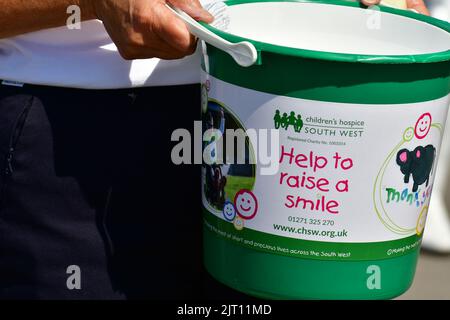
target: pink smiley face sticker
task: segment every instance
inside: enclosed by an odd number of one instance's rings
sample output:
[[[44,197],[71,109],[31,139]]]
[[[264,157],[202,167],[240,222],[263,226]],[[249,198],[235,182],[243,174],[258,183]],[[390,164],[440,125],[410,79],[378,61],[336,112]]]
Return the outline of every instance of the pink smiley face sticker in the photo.
[[[431,127],[432,122],[432,118],[430,113],[424,113],[424,114],[420,116],[416,123],[415,128],[415,134],[416,138],[421,139],[425,138],[429,132]]]
[[[234,201],[235,206],[237,214],[243,219],[248,220],[253,219],[257,213],[258,207],[258,202],[256,196],[252,192],[248,190],[242,189],[236,195]]]

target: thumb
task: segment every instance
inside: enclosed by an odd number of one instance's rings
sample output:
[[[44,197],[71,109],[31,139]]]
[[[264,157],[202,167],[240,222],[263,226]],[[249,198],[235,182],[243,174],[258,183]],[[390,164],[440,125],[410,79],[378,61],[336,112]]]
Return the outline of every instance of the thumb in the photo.
[[[198,0],[167,0],[167,2],[175,7],[180,9],[187,13],[189,15],[196,20],[201,21],[208,23],[210,23],[214,21],[214,17],[206,10],[204,9]]]

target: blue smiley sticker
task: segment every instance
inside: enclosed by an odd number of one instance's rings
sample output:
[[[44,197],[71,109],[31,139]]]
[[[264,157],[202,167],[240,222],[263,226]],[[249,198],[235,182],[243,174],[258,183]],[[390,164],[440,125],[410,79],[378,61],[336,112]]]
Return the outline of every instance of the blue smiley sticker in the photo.
[[[236,215],[236,211],[233,203],[232,202],[227,200],[224,205],[223,210],[223,215],[226,220],[231,222],[232,221],[235,219]]]

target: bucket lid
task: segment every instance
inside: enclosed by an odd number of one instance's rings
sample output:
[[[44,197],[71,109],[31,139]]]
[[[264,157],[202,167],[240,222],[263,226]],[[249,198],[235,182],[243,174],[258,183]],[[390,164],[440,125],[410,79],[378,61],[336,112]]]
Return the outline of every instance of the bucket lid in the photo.
[[[338,0],[226,0],[226,23],[219,21],[214,25],[204,25],[215,33],[232,42],[249,41],[254,44],[258,51],[269,52],[285,55],[316,59],[349,62],[376,63],[382,64],[425,63],[450,61],[450,23],[410,11],[381,6],[367,9],[357,2]]]

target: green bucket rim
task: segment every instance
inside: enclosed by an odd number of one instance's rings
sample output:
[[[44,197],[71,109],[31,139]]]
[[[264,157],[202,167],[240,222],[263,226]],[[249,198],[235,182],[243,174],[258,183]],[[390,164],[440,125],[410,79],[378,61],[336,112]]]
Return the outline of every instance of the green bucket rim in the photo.
[[[261,42],[231,34],[220,30],[212,26],[202,22],[203,25],[211,31],[229,41],[234,43],[243,41],[247,41],[253,44],[258,52],[258,60],[260,61],[262,52],[266,52],[296,57],[322,60],[342,62],[382,64],[401,64],[424,63],[432,63],[450,61],[450,50],[440,52],[414,55],[368,55],[341,53],[294,48]],[[381,11],[421,21],[432,25],[450,33],[450,23],[444,21],[408,10],[404,10],[383,6],[379,6]],[[360,8],[366,7],[358,2],[353,2],[341,0],[230,0],[223,2],[228,6],[252,3],[275,2],[289,2],[310,3],[336,5]]]

